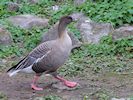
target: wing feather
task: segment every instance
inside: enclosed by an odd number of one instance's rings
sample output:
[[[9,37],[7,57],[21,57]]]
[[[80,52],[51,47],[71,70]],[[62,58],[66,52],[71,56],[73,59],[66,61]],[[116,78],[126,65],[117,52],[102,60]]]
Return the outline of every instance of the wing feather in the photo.
[[[39,62],[37,61],[41,61],[41,59],[44,59],[51,51],[51,49],[49,45],[50,44],[52,43],[48,42],[50,43],[45,42],[41,44],[34,49],[23,59],[17,64],[9,69],[7,72],[9,73],[19,70],[20,71],[28,67],[34,65],[32,64]]]

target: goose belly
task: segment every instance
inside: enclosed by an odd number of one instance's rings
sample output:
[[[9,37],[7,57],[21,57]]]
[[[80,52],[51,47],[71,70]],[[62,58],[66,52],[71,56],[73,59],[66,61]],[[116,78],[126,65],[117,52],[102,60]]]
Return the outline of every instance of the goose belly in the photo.
[[[52,65],[56,67],[59,67],[63,65],[68,58],[69,57],[69,53],[65,54],[65,55],[60,53],[60,54],[53,56],[52,60],[51,58],[52,62]]]
[[[67,59],[68,59],[70,52],[71,51],[65,51],[63,52],[59,52],[52,54],[49,60],[49,63],[46,63],[49,65],[47,65],[49,68],[56,69],[64,64]]]

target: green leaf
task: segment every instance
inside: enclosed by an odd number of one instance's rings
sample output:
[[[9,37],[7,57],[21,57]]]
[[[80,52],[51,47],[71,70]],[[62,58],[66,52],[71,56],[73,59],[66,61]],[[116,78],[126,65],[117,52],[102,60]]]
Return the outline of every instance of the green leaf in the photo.
[[[131,14],[133,14],[133,9],[129,9],[128,12]]]

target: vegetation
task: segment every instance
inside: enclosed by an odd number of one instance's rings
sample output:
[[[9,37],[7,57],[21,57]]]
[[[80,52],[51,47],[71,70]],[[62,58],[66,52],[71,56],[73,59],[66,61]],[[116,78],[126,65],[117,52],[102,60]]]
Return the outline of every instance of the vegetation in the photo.
[[[81,11],[82,11],[94,20],[100,22],[107,22],[111,23],[115,26],[121,25],[126,23],[130,23],[129,24],[133,22],[133,16],[132,18],[133,12],[133,1],[131,0],[99,0],[99,2],[95,3],[86,2],[86,3],[79,7],[78,7],[80,12]]]
[[[48,30],[48,28],[52,26],[61,16],[70,14],[74,12],[82,12],[92,19],[98,22],[109,22],[113,24],[114,26],[118,26],[126,23],[131,24],[133,21],[133,16],[132,18],[133,10],[133,1],[131,0],[100,0],[96,2],[88,1],[88,0],[84,3],[83,4],[78,6],[76,5],[72,6],[73,4],[74,3],[70,0],[65,1],[67,2],[56,2],[52,0],[41,0],[36,4],[29,4],[27,0],[25,0],[21,3],[20,8],[18,11],[14,12],[8,10],[7,5],[9,1],[7,3],[7,0],[2,0],[0,4],[0,21],[3,26],[12,33],[13,41],[15,42],[10,46],[0,46],[0,50],[1,50],[0,54],[0,58],[5,58],[12,55],[16,55],[19,56],[27,54],[27,53],[39,44],[41,37],[42,34]],[[66,71],[66,68],[60,70],[66,75],[69,74],[76,75],[84,70],[85,63],[89,63],[91,64],[94,60],[98,59],[98,63],[97,60],[94,64],[100,63],[99,62],[98,57],[102,57],[106,59],[109,58],[113,60],[113,56],[125,56],[128,58],[133,58],[133,37],[116,41],[114,42],[110,36],[106,37],[103,37],[100,44],[95,44],[85,45],[73,51],[71,57],[66,65],[70,67],[70,69]],[[22,29],[19,27],[12,26],[7,20],[6,18],[7,18],[14,15],[18,15],[20,14],[32,14],[37,15],[42,17],[46,17],[50,18],[50,22],[48,23],[51,25],[44,29],[36,27],[33,28],[29,30],[27,29]],[[72,32],[80,39],[80,32],[72,26],[74,25],[72,23],[69,27]],[[51,5],[53,5],[56,4],[60,6],[60,8],[58,11],[54,11],[51,9]],[[86,62],[83,60],[88,57],[94,59]],[[119,67],[124,66],[120,64],[118,64]],[[16,0],[9,0],[12,1],[16,2]],[[98,68],[100,67],[96,67],[95,70]],[[119,6],[119,5],[123,5],[124,6]],[[105,61],[100,60],[103,62]],[[110,66],[110,63],[109,65],[106,66]],[[118,63],[116,60],[115,63],[117,62]]]
[[[93,20],[94,20],[98,22],[108,22],[114,25],[115,26],[117,26],[129,23],[130,25],[133,21],[133,16],[132,18],[133,12],[133,1],[131,0],[116,0],[118,1],[114,0],[100,0],[96,2],[92,2],[88,0],[86,2],[79,6],[74,5],[76,6],[70,5],[73,3],[68,3],[66,6],[66,4],[61,6],[62,9],[61,9],[58,11],[54,13],[53,13],[52,17],[53,15],[53,20],[58,19],[63,15],[67,15],[73,12],[82,12],[88,16]]]
[[[7,96],[1,92],[0,93],[0,100],[8,100]]]
[[[12,26],[9,24],[8,25],[6,28],[7,29],[12,33],[13,33],[12,36],[14,43],[12,45],[8,46],[0,46],[1,47],[0,50],[1,50],[0,54],[0,58],[3,57],[5,57],[10,56],[14,54],[18,56],[20,56],[28,51],[29,51],[35,47],[37,46],[37,43],[38,45],[41,39],[41,35],[49,29],[36,28],[38,27],[34,28],[33,28],[30,30],[22,29],[18,27]]]
[[[53,95],[47,95],[49,96],[41,97],[36,97],[35,100],[62,100],[59,96]]]
[[[109,71],[118,72],[124,71],[131,68],[132,64],[132,61],[128,62],[130,61],[128,60],[133,58],[133,39],[132,37],[124,39],[117,41],[113,41],[111,37],[109,36],[105,37],[104,36],[101,40],[101,43],[96,45],[97,44],[93,44],[85,45],[83,46],[78,49],[75,49],[72,54],[71,57],[66,64],[64,68],[60,70],[60,73],[64,75],[69,75],[71,76],[79,74],[83,72],[83,70],[87,68],[87,66],[90,67],[92,67],[92,71],[96,72],[100,72],[101,70],[105,70]]]

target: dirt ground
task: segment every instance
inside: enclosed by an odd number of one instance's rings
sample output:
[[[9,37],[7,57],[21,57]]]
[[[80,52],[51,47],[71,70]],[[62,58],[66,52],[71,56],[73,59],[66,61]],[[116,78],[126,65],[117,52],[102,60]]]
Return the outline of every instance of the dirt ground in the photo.
[[[35,91],[30,88],[30,84],[33,77],[33,75],[25,74],[19,74],[16,76],[11,78],[5,73],[0,72],[0,92],[4,93],[8,98],[8,100],[37,100],[34,98],[39,97],[40,97],[48,95],[56,95],[60,97],[64,100],[82,100],[87,96],[89,97],[88,99],[84,99],[85,100],[89,100],[89,98],[91,98],[91,100],[99,100],[97,94],[100,93],[104,93],[108,95],[110,97],[118,97],[122,98],[122,97],[126,98],[127,97],[131,97],[133,94],[133,77],[132,73],[130,74],[114,74],[110,73],[106,74],[91,74],[89,77],[87,73],[87,77],[83,76],[72,77],[68,79],[73,80],[79,83],[80,86],[74,89],[63,89],[55,88],[54,89],[53,84],[57,84],[60,82],[49,76],[42,76],[39,81],[39,85],[42,87],[44,87],[44,90],[42,91]],[[61,87],[60,85],[59,87]]]

